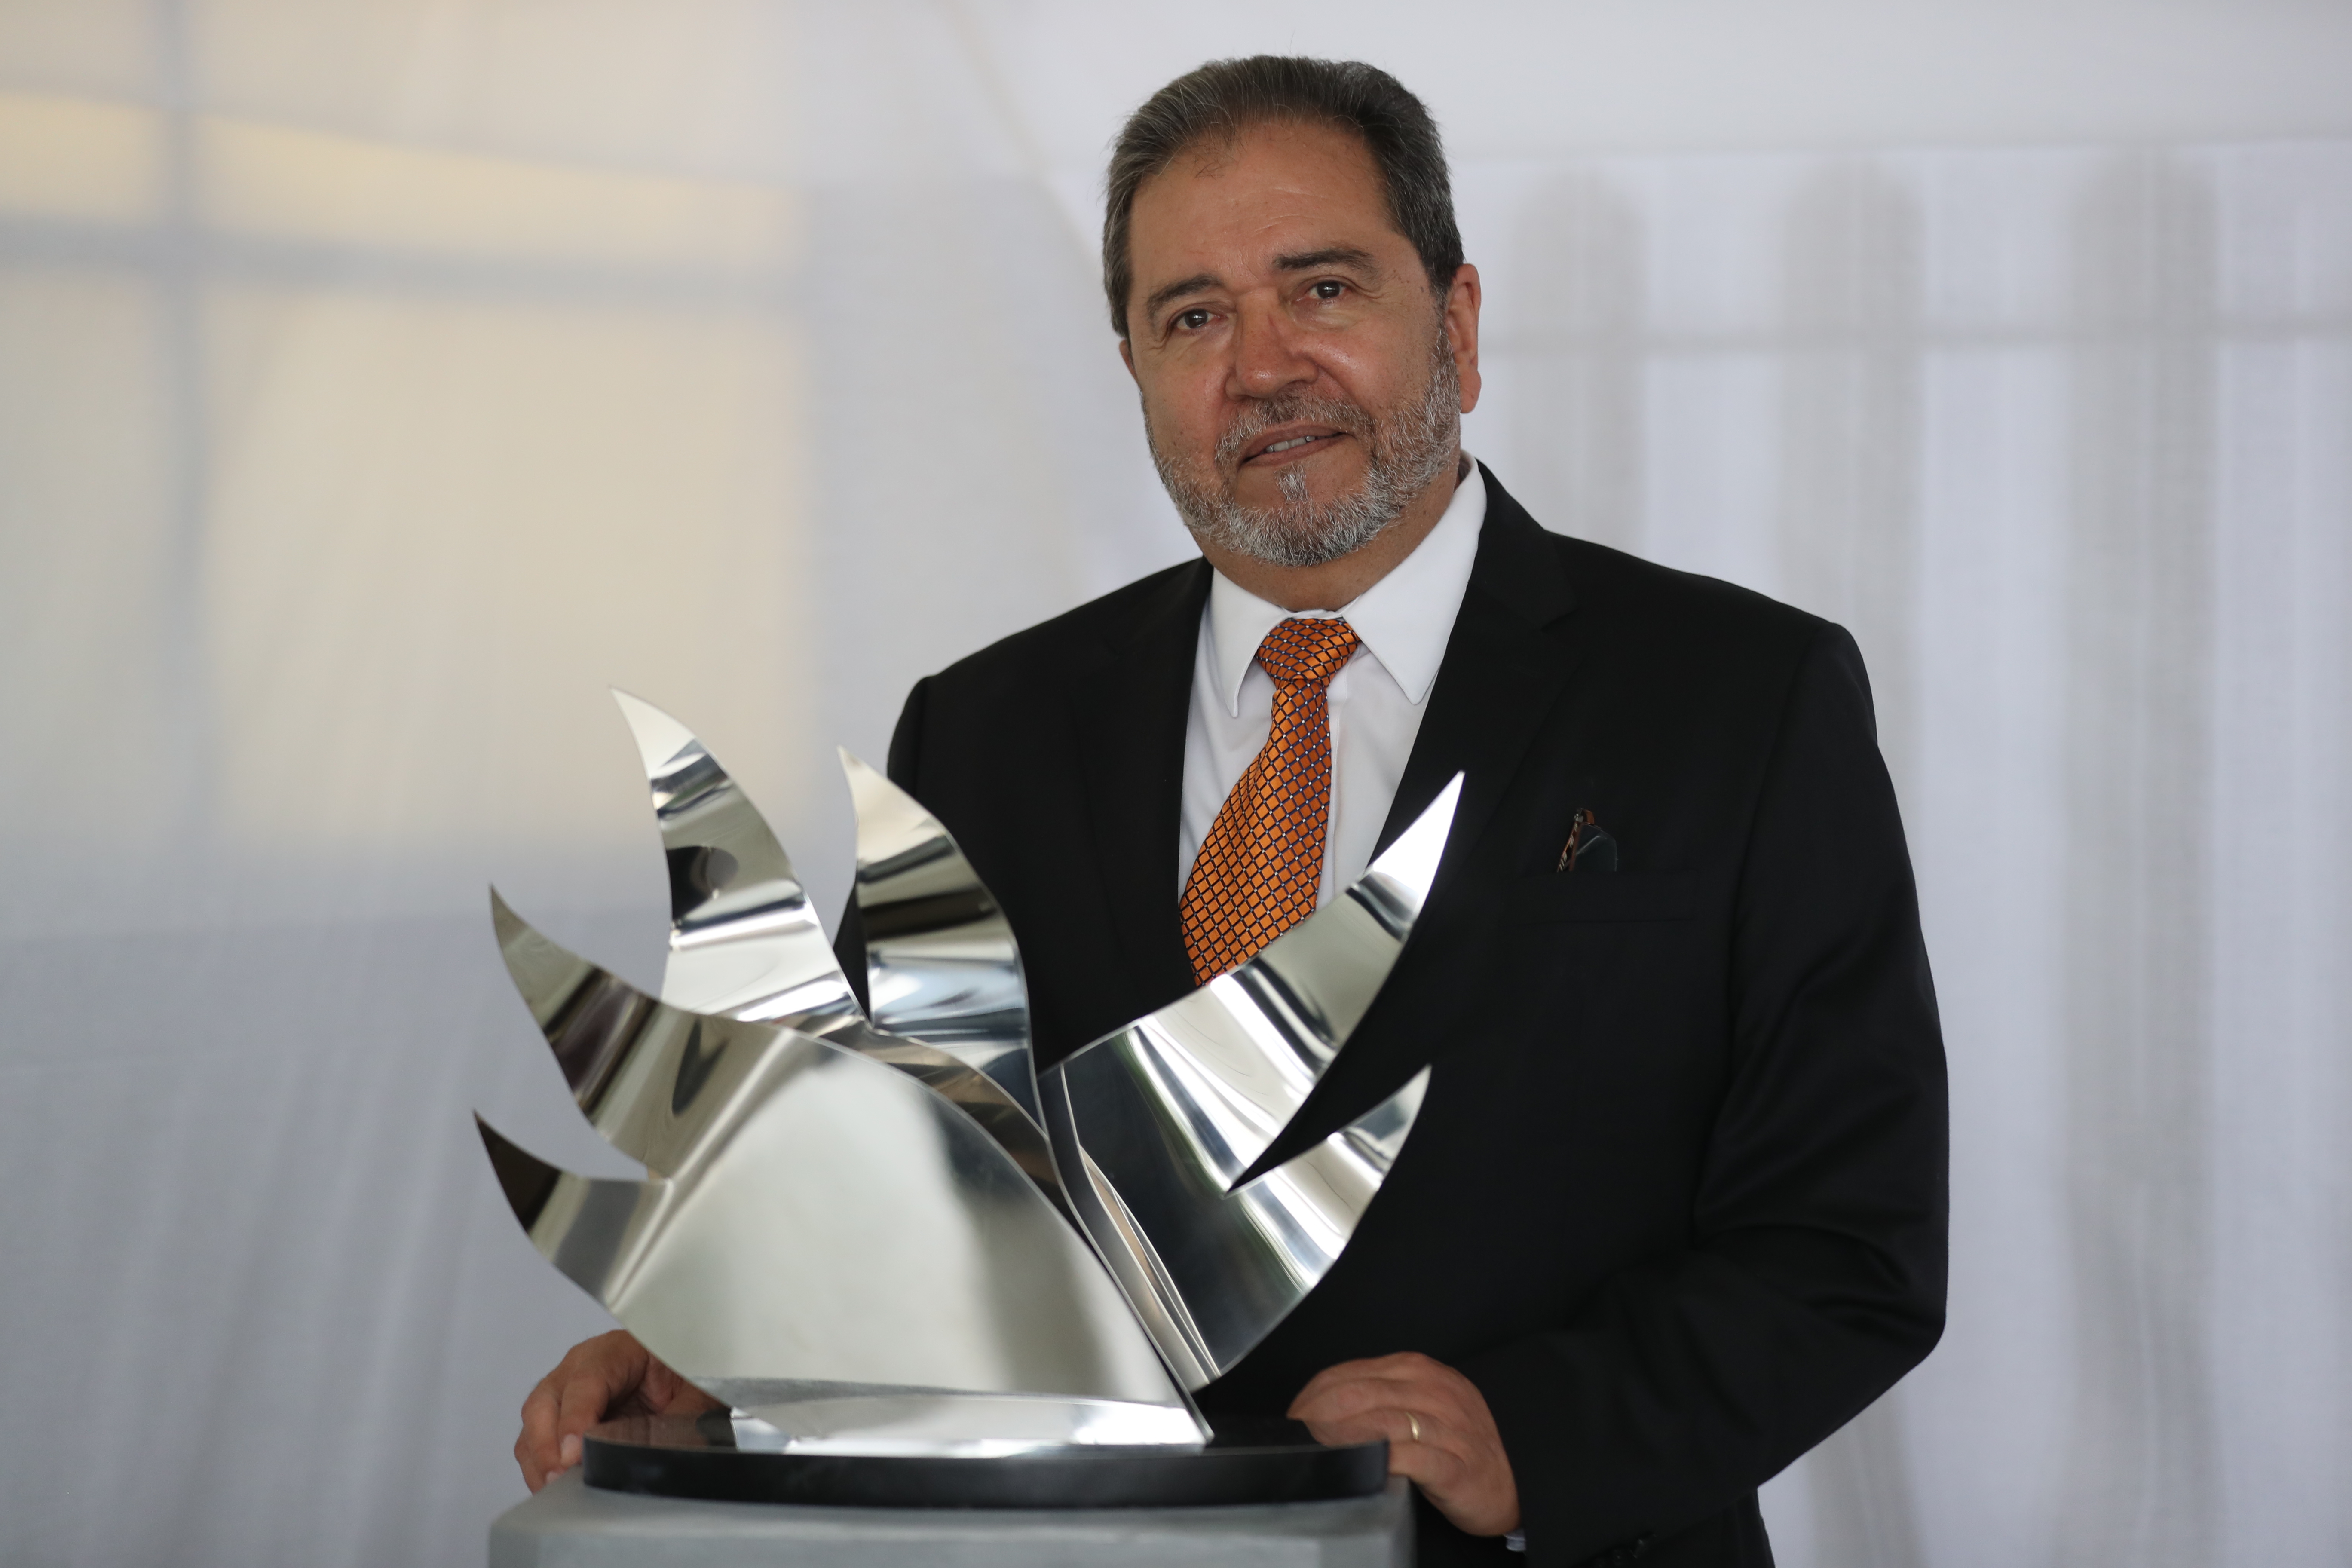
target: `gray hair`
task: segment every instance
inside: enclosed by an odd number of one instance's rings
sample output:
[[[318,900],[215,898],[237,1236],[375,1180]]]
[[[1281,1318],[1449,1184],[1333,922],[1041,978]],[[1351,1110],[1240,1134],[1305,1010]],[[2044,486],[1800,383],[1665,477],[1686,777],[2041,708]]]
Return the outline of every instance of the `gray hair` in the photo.
[[[1360,136],[1378,167],[1393,227],[1412,244],[1441,301],[1465,258],[1451,198],[1449,174],[1438,129],[1423,102],[1389,74],[1366,63],[1294,57],[1258,56],[1210,62],[1162,87],[1128,119],[1115,142],[1108,173],[1103,248],[1104,282],[1115,331],[1128,337],[1127,305],[1132,280],[1129,244],[1130,214],[1138,188],[1194,143],[1212,136],[1229,141],[1255,123],[1285,121],[1328,124]]]

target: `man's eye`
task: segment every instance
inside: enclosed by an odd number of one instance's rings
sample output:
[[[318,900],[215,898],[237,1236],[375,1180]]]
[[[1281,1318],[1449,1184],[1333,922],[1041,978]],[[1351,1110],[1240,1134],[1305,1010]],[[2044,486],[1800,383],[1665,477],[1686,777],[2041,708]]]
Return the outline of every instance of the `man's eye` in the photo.
[[[1346,285],[1339,280],[1326,279],[1318,282],[1312,286],[1311,292],[1314,298],[1327,301],[1339,299],[1345,292]]]
[[[1206,326],[1211,319],[1211,312],[1204,309],[1194,309],[1180,313],[1175,323],[1180,330],[1197,331]]]

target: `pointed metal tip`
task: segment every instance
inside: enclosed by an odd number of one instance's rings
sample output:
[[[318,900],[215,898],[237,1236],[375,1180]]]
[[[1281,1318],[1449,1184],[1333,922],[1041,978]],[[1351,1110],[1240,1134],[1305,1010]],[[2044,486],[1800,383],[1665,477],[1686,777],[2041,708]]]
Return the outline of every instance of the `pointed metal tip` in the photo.
[[[921,841],[935,837],[951,846],[952,842],[942,825],[912,795],[848,750],[837,747],[850,792],[856,826],[856,857],[861,868],[892,858]]]
[[[608,688],[609,692],[625,719],[634,730],[645,721],[677,722],[674,719],[656,705],[617,686]]]
[[[698,737],[669,712],[615,686],[610,691],[630,730],[649,779],[666,771],[669,763],[684,751],[703,749]]]
[[[542,962],[551,952],[561,961],[578,966],[586,963],[553,942],[514,910],[493,885],[490,889],[494,929],[503,960],[514,982],[536,1012],[541,1002],[529,969],[534,960]]]
[[[1422,1108],[1433,1073],[1433,1068],[1424,1065],[1396,1090],[1324,1141],[1341,1140],[1351,1145],[1358,1157],[1369,1159],[1380,1171],[1382,1180],[1402,1151]],[[1278,1138],[1225,1187],[1226,1196],[1232,1196],[1279,1169],[1312,1161],[1321,1144],[1297,1151],[1280,1161],[1272,1157],[1282,1145]]]
[[[571,1058],[554,1033],[567,1008],[576,1005],[587,986],[640,1010],[651,1001],[616,976],[553,941],[509,907],[493,888],[493,914],[501,958],[515,988],[546,1038],[574,1092],[578,1093],[593,1064]]]
[[[1457,772],[1413,822],[1368,868],[1368,873],[1380,873],[1412,889],[1418,900],[1427,897],[1447,842],[1465,775]]]
[[[528,1232],[538,1219],[565,1173],[561,1169],[537,1158],[499,1132],[477,1111],[474,1119],[501,1190],[520,1223]]]
[[[494,884],[488,889],[495,933],[502,950],[507,947],[517,934],[530,929],[504,899]]]

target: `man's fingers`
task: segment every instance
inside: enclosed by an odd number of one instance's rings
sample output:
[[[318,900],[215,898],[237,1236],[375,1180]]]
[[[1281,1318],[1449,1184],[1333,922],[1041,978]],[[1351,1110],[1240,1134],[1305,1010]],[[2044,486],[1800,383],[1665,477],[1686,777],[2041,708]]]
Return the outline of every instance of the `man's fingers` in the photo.
[[[640,1389],[642,1400],[650,1414],[697,1413],[720,1406],[722,1403],[712,1397],[656,1358],[649,1357]]]
[[[638,1391],[652,1358],[633,1337],[622,1331],[576,1345],[525,1401],[516,1454],[527,1484],[536,1492],[549,1477],[580,1461],[582,1433],[606,1415],[614,1404]]]
[[[562,1384],[558,1397],[558,1410],[551,1433],[559,1439],[580,1433],[602,1419],[616,1395],[624,1391],[614,1386],[613,1381],[594,1371],[575,1373]]]
[[[1406,1378],[1441,1364],[1417,1352],[1400,1352],[1395,1354],[1339,1363],[1315,1374],[1301,1391],[1293,1405],[1304,1403],[1334,1384],[1380,1378]]]
[[[528,1486],[534,1492],[541,1489],[556,1462],[559,1403],[557,1394],[560,1368],[538,1384],[521,1408],[521,1430],[515,1446],[515,1455]]]
[[[1518,1517],[1515,1481],[1490,1410],[1476,1385],[1458,1371],[1422,1355],[1408,1353],[1339,1364],[1312,1378],[1289,1409],[1318,1441],[1331,1444],[1388,1439],[1391,1473],[1410,1479],[1454,1522],[1475,1534],[1498,1534],[1515,1526]]]
[[[541,1400],[534,1396],[539,1419],[531,1421],[532,1407],[526,1405],[527,1428],[518,1448],[527,1442],[530,1452],[522,1458],[527,1482],[535,1492],[555,1475],[579,1463],[583,1453],[583,1431],[604,1418],[616,1394],[626,1391],[614,1388],[609,1367],[594,1366],[576,1370]]]
[[[1311,1436],[1325,1445],[1343,1445],[1386,1439],[1390,1445],[1389,1473],[1414,1481],[1431,1492],[1444,1492],[1459,1484],[1468,1470],[1470,1457],[1458,1450],[1460,1430],[1427,1413],[1391,1406],[1370,1410],[1335,1422],[1307,1422]]]
[[[1392,1404],[1374,1406],[1345,1415],[1308,1420],[1305,1423],[1320,1442],[1362,1442],[1385,1438],[1392,1449],[1411,1446],[1434,1448],[1446,1447],[1449,1436],[1459,1430],[1454,1424],[1425,1409]]]
[[[1435,1386],[1424,1382],[1388,1376],[1368,1375],[1333,1381],[1303,1393],[1290,1408],[1291,1417],[1301,1420],[1340,1419],[1383,1408],[1427,1408],[1441,1398]]]
[[[657,1357],[648,1354],[644,1371],[637,1386],[638,1398],[649,1412],[659,1414],[676,1395],[683,1382],[677,1373]]]
[[[555,1389],[561,1371],[560,1367],[557,1373],[551,1373],[535,1386],[521,1406],[520,1416],[525,1435],[530,1436],[535,1428],[551,1427],[556,1413]]]

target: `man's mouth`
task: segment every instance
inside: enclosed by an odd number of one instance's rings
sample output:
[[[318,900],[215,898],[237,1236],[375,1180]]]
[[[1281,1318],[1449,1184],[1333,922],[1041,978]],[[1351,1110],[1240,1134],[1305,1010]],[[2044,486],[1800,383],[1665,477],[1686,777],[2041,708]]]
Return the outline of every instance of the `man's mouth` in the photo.
[[[1275,440],[1249,453],[1242,461],[1246,464],[1271,458],[1280,458],[1305,451],[1339,438],[1342,432],[1326,430],[1303,432]]]

